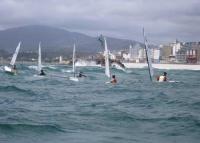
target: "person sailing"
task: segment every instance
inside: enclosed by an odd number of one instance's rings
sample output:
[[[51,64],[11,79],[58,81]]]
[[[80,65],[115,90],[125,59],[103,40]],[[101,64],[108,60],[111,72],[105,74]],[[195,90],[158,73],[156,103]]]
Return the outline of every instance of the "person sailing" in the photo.
[[[13,68],[13,70],[17,70],[16,65],[14,65]]]
[[[39,75],[41,76],[45,76],[46,74],[45,75],[44,70],[41,70]]]
[[[167,81],[167,73],[165,72],[164,71],[163,75],[157,77],[157,81],[159,82],[163,82]]]
[[[82,73],[84,72],[79,72],[78,77],[81,77],[79,78],[84,77],[88,77]]]
[[[114,75],[112,75],[112,79],[111,79],[110,83],[116,84],[117,82],[116,76]]]
[[[16,65],[13,65],[12,70],[12,71],[15,75],[17,72],[17,70]]]

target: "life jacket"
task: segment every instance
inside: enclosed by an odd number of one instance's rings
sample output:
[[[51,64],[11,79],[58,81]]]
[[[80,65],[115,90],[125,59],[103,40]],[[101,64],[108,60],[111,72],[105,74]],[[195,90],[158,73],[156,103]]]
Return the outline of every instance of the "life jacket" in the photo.
[[[157,81],[162,82],[166,81],[166,76],[162,76],[164,75],[160,76],[159,75],[159,80]]]
[[[115,79],[111,80],[111,83],[117,83],[117,81],[118,80]]]

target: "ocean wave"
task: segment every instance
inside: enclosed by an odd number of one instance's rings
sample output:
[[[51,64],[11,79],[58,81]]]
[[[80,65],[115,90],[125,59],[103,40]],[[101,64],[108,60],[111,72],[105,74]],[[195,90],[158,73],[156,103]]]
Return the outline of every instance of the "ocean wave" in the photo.
[[[42,68],[44,68],[56,70],[58,68],[56,67],[51,65],[47,66],[42,65]],[[30,69],[38,70],[38,66],[36,65],[32,65],[27,67]]]
[[[52,66],[47,66],[47,68],[55,70],[57,69],[57,67],[50,65]]]
[[[0,91],[7,92],[13,91],[17,92],[28,93],[26,94],[36,95],[32,90],[28,90],[22,89],[18,87],[11,85],[13,86],[0,86]]]
[[[29,69],[32,69],[37,70],[38,68],[39,67],[35,65],[35,67],[33,64],[32,66],[28,66]]]
[[[44,132],[66,132],[58,125],[42,124],[18,124],[0,123],[0,129],[6,131],[16,131],[14,130],[18,131],[22,130],[23,131],[29,131]]]
[[[71,70],[62,69],[61,72],[66,73],[73,73],[73,71]]]
[[[0,71],[4,71],[4,66],[0,66]]]
[[[200,110],[200,102],[198,101],[193,103],[190,105],[190,108]]]
[[[181,124],[185,123],[184,124],[189,126],[192,127],[198,127],[200,126],[200,122],[196,117],[189,115],[185,116],[181,115],[183,116],[174,116],[158,117],[151,118],[141,117],[135,117],[135,120],[143,122],[147,122],[156,123],[160,122],[169,124],[174,123]]]

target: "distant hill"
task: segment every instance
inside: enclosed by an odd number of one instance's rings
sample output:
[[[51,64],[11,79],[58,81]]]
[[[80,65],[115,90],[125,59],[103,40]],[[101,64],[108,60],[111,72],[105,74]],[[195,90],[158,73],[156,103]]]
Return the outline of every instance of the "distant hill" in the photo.
[[[21,50],[24,52],[37,52],[38,47],[38,43],[41,42],[42,44],[42,50],[46,53],[55,53],[55,55],[66,55],[72,52],[72,47],[74,43],[76,43],[77,49],[78,52],[83,53],[89,53],[87,54],[95,53],[103,50],[100,48],[100,44],[97,37],[93,37],[83,34],[75,32],[70,32],[66,30],[58,28],[46,26],[25,26],[23,27],[13,28],[5,30],[0,31],[0,50],[3,50],[10,53],[13,53],[19,41],[22,41],[22,45]],[[139,42],[114,38],[107,37],[107,41],[108,43],[109,49],[113,50],[117,50],[127,48],[131,43],[134,44],[140,43]]]
[[[0,49],[0,57],[6,58],[7,57],[10,55],[7,51]]]

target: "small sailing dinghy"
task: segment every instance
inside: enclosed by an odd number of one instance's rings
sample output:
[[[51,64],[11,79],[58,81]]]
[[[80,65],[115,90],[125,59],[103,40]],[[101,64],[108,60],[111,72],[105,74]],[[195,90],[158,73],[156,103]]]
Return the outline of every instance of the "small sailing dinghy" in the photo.
[[[73,54],[72,64],[74,64],[72,66],[73,76],[68,78],[72,81],[78,82],[79,80],[76,75],[76,68],[75,64],[76,58],[75,51],[76,53],[75,49],[76,50],[75,44],[74,43]]]
[[[20,49],[21,43],[22,42],[19,42],[14,54],[13,55],[12,59],[9,66],[4,66],[4,71],[7,73],[16,75],[17,73],[16,67],[15,63]]]
[[[154,71],[152,66],[152,62],[149,48],[147,39],[143,28],[143,34],[145,47],[146,55],[147,59],[146,57],[147,60],[149,73],[150,80],[153,82],[154,80],[153,81]],[[159,82],[163,82],[174,83],[178,83],[181,81],[166,80],[168,81],[156,81]]]
[[[39,43],[38,54],[38,64],[37,68],[38,74],[36,74],[33,76],[37,78],[35,79],[38,80],[42,79],[46,77],[45,75],[46,75],[42,69],[42,65],[41,56],[41,43]]]
[[[37,68],[38,74],[34,76],[38,77],[44,77],[46,75],[43,70],[42,67],[41,53],[41,43],[39,43],[38,54],[38,66]]]
[[[41,49],[41,43],[39,43],[38,54],[38,74],[41,76],[45,76],[46,75],[43,70],[42,67],[42,62]]]
[[[112,83],[110,82],[111,74],[110,69],[109,56],[109,52],[106,39],[104,36],[104,49],[105,63],[105,74],[109,79],[110,80],[105,83]]]

